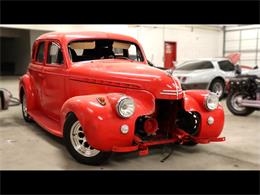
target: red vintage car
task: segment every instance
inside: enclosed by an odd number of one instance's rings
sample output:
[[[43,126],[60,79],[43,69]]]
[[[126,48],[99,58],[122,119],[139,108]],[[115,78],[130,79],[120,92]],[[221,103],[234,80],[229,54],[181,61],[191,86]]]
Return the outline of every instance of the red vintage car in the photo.
[[[64,139],[66,147],[73,157],[81,163],[92,164],[99,164],[107,160],[112,152],[126,152],[139,151],[140,156],[148,154],[148,146],[172,143],[178,143],[186,145],[194,145],[198,143],[205,143],[223,141],[225,139],[219,136],[222,131],[224,122],[224,113],[216,95],[206,90],[192,90],[182,91],[179,80],[166,71],[149,66],[142,47],[137,40],[128,36],[101,32],[80,32],[62,33],[55,32],[42,35],[34,42],[31,59],[27,73],[20,78],[19,91],[23,117],[28,122],[34,121],[51,133]]]

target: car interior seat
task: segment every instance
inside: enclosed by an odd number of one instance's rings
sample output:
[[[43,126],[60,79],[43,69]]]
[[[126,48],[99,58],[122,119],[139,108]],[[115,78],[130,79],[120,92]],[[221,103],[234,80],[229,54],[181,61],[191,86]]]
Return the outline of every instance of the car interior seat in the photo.
[[[71,58],[73,62],[77,62],[78,61],[77,57],[78,57],[75,51],[73,50],[75,49],[69,48],[69,52],[70,58]]]

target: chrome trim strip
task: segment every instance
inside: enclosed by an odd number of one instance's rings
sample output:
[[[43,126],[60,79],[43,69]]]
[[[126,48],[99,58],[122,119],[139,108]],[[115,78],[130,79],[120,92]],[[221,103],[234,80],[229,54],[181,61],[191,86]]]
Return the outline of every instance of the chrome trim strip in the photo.
[[[184,92],[178,92],[180,93],[174,92],[175,93],[164,92],[160,92],[161,95],[172,95],[177,96],[183,93]]]
[[[178,90],[162,90],[162,92],[167,92],[172,93],[179,92],[183,91],[180,89]]]

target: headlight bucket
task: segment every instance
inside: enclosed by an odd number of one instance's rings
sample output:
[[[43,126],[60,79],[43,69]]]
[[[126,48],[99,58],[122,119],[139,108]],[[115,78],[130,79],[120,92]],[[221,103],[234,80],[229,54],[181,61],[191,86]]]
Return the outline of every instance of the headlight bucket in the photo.
[[[123,118],[128,118],[132,116],[134,114],[135,110],[135,105],[134,101],[131,97],[125,96],[124,96],[120,98],[117,103],[116,108],[118,115]]]
[[[211,92],[206,96],[205,101],[205,106],[207,110],[211,111],[215,110],[218,106],[219,102],[219,98],[218,98],[217,94]]]

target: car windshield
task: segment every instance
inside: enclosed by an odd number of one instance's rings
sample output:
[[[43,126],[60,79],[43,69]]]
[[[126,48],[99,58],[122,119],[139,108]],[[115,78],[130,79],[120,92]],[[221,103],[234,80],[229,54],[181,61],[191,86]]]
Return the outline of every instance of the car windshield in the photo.
[[[91,60],[112,59],[122,59],[138,61],[142,62],[144,59],[139,47],[135,44],[130,42],[116,40],[106,39],[99,39],[95,40],[83,40],[70,42],[68,45],[68,49],[72,62],[87,61]]]
[[[209,61],[193,61],[191,62],[183,62],[185,63],[178,65],[180,66],[177,66],[176,70],[192,70],[207,69],[213,68],[213,66],[211,62]]]

